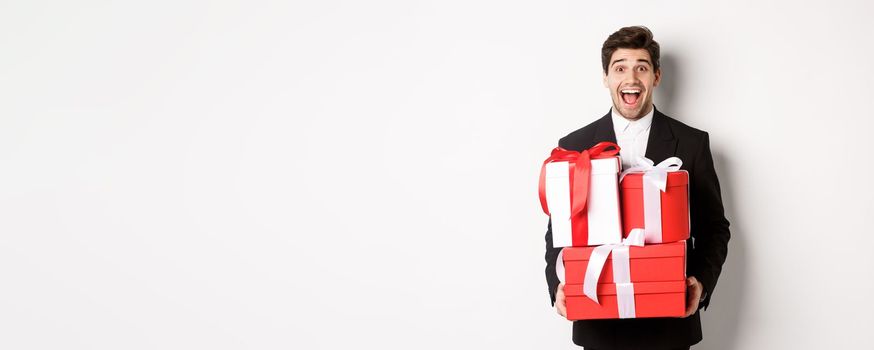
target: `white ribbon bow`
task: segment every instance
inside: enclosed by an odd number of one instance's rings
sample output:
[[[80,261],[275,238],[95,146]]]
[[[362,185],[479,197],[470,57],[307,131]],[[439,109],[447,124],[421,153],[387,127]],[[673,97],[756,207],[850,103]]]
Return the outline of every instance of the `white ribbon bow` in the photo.
[[[637,157],[637,164],[626,170],[620,174],[620,183],[628,173],[643,173],[642,185],[643,189],[644,209],[644,221],[645,243],[662,243],[661,202],[660,192],[666,191],[668,173],[679,170],[682,165],[682,160],[677,157],[669,157],[655,166],[653,161],[644,157]]]
[[[584,294],[594,302],[599,303],[597,296],[597,287],[599,278],[608,257],[612,254],[613,273],[614,283],[616,287],[618,310],[620,318],[636,318],[633,283],[630,278],[630,263],[629,246],[645,246],[644,231],[640,229],[633,229],[625,239],[620,244],[608,244],[595,247],[592,252],[587,267],[583,287]],[[560,281],[564,283],[564,276],[563,249],[558,256],[556,266],[556,272]]]

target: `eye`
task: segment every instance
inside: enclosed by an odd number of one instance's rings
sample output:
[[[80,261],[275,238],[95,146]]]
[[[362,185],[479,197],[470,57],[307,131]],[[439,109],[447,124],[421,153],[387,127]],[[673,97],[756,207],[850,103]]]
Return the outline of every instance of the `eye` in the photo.
[[[619,66],[614,70],[617,72],[622,72],[624,71],[624,67]]]
[[[645,66],[639,66],[638,69],[638,71],[643,72],[645,72],[649,69]]]

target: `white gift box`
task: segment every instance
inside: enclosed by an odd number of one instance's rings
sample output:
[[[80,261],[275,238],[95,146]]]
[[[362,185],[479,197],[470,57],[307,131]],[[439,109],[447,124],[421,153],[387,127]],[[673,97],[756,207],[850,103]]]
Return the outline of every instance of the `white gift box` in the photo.
[[[587,200],[584,211],[573,218],[571,214],[572,189],[571,174],[575,165],[567,161],[552,162],[545,165],[545,186],[546,200],[551,219],[553,247],[586,246],[620,243],[622,239],[622,231],[618,184],[618,176],[621,167],[619,157],[610,157],[590,160],[591,168]]]

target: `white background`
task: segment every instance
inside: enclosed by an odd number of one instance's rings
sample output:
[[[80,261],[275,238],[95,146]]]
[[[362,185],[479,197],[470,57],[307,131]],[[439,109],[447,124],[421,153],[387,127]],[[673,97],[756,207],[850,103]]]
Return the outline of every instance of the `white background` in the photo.
[[[871,159],[872,137],[872,8],[863,1],[728,2],[438,1],[187,2],[55,1],[0,1],[0,349],[260,349],[443,348],[572,349],[569,324],[550,308],[543,270],[545,217],[535,194],[539,166],[560,137],[607,113],[609,93],[601,84],[600,46],[608,35],[624,25],[647,24],[663,47],[663,85],[656,90],[656,104],[664,113],[709,132],[732,232],[728,260],[704,320],[705,340],[694,349],[797,349],[867,347],[874,316]]]

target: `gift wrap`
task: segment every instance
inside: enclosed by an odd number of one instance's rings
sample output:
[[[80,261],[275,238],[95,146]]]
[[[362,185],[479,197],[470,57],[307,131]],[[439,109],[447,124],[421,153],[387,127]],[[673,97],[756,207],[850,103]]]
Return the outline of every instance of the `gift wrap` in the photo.
[[[539,191],[544,212],[551,217],[553,247],[587,246],[618,243],[622,240],[622,230],[618,184],[618,176],[621,164],[618,155],[618,146],[613,143],[603,142],[589,149],[579,152],[556,148],[544,163],[541,173]],[[606,150],[611,146],[616,150]]]
[[[556,263],[558,276],[565,284],[563,290],[566,296],[567,316],[568,320],[634,318],[663,317],[681,317],[685,315],[686,279],[686,241],[643,246],[644,232],[639,228],[620,244],[612,244],[595,247],[569,247],[562,250]]]
[[[689,174],[684,170],[678,170],[682,163],[679,158],[671,157],[655,166],[649,159],[642,158],[638,160],[638,165],[624,171],[620,177],[621,181],[620,187],[622,211],[623,232],[629,232],[636,228],[643,228],[645,232],[645,240],[647,244],[674,242],[688,239],[690,235],[689,192]]]
[[[664,282],[644,282],[634,283],[634,294],[635,314],[633,318],[673,317],[681,317],[685,315],[685,281],[668,281]],[[597,291],[600,304],[593,301],[584,294],[580,285],[565,285],[564,290],[566,297],[567,316],[568,320],[604,319],[616,319],[620,318],[616,284],[599,284]]]

